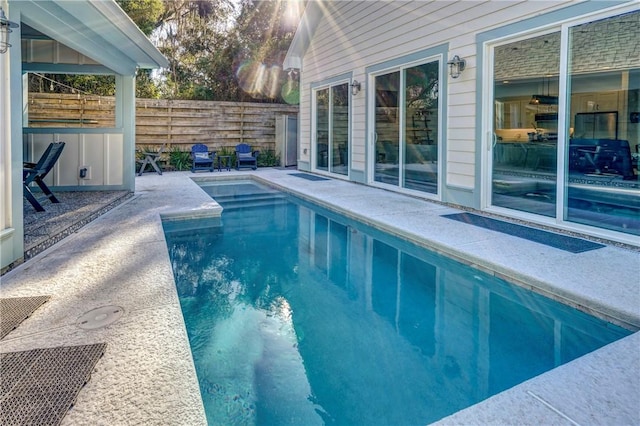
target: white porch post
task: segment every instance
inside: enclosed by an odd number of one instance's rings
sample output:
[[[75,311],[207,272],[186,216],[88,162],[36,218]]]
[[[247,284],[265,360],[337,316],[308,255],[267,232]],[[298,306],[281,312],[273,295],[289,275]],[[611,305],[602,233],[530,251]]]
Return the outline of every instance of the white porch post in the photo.
[[[23,202],[22,173],[23,165],[22,102],[11,102],[9,99],[22,96],[22,82],[20,37],[21,27],[14,29],[11,39],[12,47],[0,58],[0,87],[2,107],[0,111],[2,123],[0,138],[2,177],[2,194],[1,198],[2,210],[0,237],[1,268],[6,267],[14,261],[22,258],[24,250],[23,231]],[[6,1],[0,2],[8,18],[15,22],[20,22],[20,9],[14,5],[10,10]]]
[[[123,186],[128,190],[135,191],[135,140],[136,136],[135,129],[135,115],[136,109],[135,86],[135,75],[116,75],[116,91],[115,122],[116,128],[121,128],[123,133]]]

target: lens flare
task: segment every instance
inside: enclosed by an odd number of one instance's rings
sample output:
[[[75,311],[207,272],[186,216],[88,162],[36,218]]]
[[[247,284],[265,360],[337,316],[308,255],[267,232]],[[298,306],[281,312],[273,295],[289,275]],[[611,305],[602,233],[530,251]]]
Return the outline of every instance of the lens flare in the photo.
[[[290,77],[282,86],[281,93],[281,99],[288,104],[295,105],[299,104],[300,99],[299,87],[299,83]]]
[[[285,79],[281,66],[277,65],[273,65],[269,66],[263,63],[251,60],[245,60],[238,65],[235,75],[239,86],[246,94],[256,99],[275,99],[279,96],[288,103],[297,104],[298,100],[297,84],[289,79]]]

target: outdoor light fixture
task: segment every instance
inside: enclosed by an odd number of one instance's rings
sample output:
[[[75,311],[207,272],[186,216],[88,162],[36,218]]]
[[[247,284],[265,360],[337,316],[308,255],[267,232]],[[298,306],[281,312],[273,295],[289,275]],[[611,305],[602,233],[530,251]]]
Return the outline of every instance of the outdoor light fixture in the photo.
[[[459,77],[466,66],[466,60],[461,58],[457,54],[447,63],[449,66],[449,72],[451,77],[455,79]]]
[[[352,95],[355,96],[358,94],[361,89],[361,83],[354,79],[350,86]]]
[[[17,28],[18,24],[7,19],[3,9],[0,7],[0,53],[2,54],[6,53],[11,45],[9,41],[10,36],[8,35],[12,32],[12,28]]]

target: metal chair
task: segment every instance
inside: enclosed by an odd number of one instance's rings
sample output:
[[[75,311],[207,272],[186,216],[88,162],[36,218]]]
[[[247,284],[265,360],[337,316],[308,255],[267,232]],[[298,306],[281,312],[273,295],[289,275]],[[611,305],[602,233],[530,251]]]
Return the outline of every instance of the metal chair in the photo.
[[[41,212],[45,210],[32,192],[29,186],[32,183],[36,183],[51,202],[56,203],[60,202],[46,185],[43,180],[53,167],[60,156],[65,145],[65,142],[54,142],[49,145],[37,163],[23,162],[23,193],[25,198],[29,201],[36,211]]]

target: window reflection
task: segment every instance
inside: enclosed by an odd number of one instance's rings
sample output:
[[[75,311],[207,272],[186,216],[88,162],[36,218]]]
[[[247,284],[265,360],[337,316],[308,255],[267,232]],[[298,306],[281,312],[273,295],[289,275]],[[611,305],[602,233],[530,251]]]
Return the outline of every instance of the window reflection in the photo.
[[[331,164],[331,172],[339,174],[348,175],[348,151],[349,129],[349,99],[350,93],[348,83],[343,84],[332,87],[332,137],[330,158],[332,159]]]
[[[547,216],[555,216],[556,190],[556,170],[558,131],[558,102],[560,43],[560,33],[558,32],[496,47],[494,54],[494,138],[492,182],[492,200],[494,205]]]
[[[561,202],[563,216],[559,219],[640,236],[640,188],[638,178],[638,168],[640,125],[640,61],[635,40],[640,39],[640,12],[636,11],[568,28],[569,48],[566,103],[567,111],[559,111],[560,61],[560,47],[562,39],[560,31],[520,40],[494,47],[494,115],[492,150],[492,205],[557,218],[556,202]],[[558,129],[558,114],[566,117],[566,128]],[[557,200],[557,185],[564,185],[564,199]],[[559,149],[564,151],[565,164],[557,164]],[[557,172],[559,165],[564,177],[560,182]]]
[[[348,175],[349,129],[349,83],[342,83],[328,88],[315,91],[316,102],[316,139],[315,143],[316,155],[316,169],[344,175]]]
[[[405,69],[405,126],[404,137],[405,145],[403,187],[437,194],[438,156],[438,62],[432,62],[411,68]]]
[[[375,181],[396,185],[399,185],[399,141],[400,135],[398,111],[399,93],[399,71],[375,77],[375,170],[374,177]]]
[[[436,194],[438,190],[439,90],[439,61],[433,61],[375,77],[375,162],[374,181],[410,189]]]
[[[329,90],[326,89],[316,91],[316,163],[316,168],[322,170],[328,170],[329,131]]]
[[[636,113],[640,110],[640,58],[637,53],[637,44],[628,40],[637,40],[640,35],[640,11],[589,23],[571,28],[569,32],[569,56],[571,108],[568,117],[571,129],[567,152],[568,179],[566,183],[567,202],[565,220],[640,235],[640,196],[637,171],[639,134],[640,130]]]
[[[449,384],[463,397],[469,397],[468,404],[501,391],[606,344],[611,337],[604,333],[608,326],[596,319],[522,288],[510,285],[501,280],[487,279],[465,266],[424,254],[420,249],[410,247],[393,238],[376,236],[301,207],[299,219],[312,225],[300,227],[300,272],[304,271],[306,253],[314,253],[309,262],[313,272],[305,275],[303,287],[307,292],[311,285],[315,295],[324,295],[322,300],[315,297],[310,305],[316,309],[324,304],[344,303],[352,311],[348,314],[350,326],[343,323],[338,336],[348,336],[339,343],[341,356],[358,359],[358,365],[364,362],[361,353],[383,353],[391,347],[395,356],[406,360],[407,350],[419,358],[419,366],[413,372],[426,371],[430,381]],[[312,336],[308,335],[300,346],[306,365],[312,365],[306,354],[311,341],[336,343],[335,318],[327,318]],[[347,331],[361,335],[360,321],[370,321],[375,330],[364,348],[351,343],[357,338],[349,337]],[[295,327],[308,330],[307,315],[301,313]],[[299,299],[290,297],[295,321]],[[328,366],[317,367],[322,377]],[[317,391],[317,382],[311,384]]]

